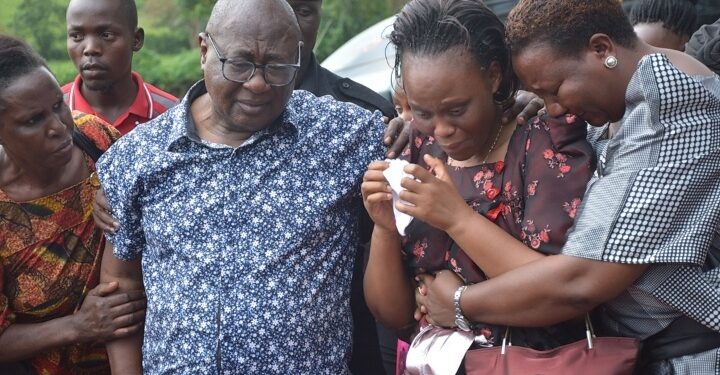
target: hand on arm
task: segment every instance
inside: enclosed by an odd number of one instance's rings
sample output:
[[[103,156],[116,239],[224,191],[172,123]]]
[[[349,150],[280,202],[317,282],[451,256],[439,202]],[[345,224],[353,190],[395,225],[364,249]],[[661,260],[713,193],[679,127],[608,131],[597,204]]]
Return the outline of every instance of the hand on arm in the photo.
[[[101,281],[117,283],[119,292],[135,292],[144,293],[140,260],[130,261],[123,261],[117,258],[113,253],[113,248],[109,241],[106,246],[102,262]],[[142,360],[141,349],[143,338],[143,329],[138,329],[131,334],[107,343],[107,349],[111,367],[113,374],[142,374]]]
[[[0,336],[0,362],[23,360],[34,356],[48,349],[84,342],[102,342],[130,336],[140,331],[144,320],[146,303],[144,293],[138,291],[118,292],[118,283],[101,283],[89,292],[79,309],[74,314],[35,324],[11,324]]]
[[[646,269],[648,265],[632,265],[598,261],[562,255],[547,257],[492,279],[468,287],[463,294],[461,300],[461,308],[468,321],[516,326],[539,327],[554,324],[582,315],[594,307],[615,297],[631,285]],[[452,296],[457,286],[457,282],[447,278],[425,278],[426,295],[416,293],[417,304],[427,314],[429,319],[441,325],[452,326],[454,321],[454,315],[450,315],[452,305]]]
[[[391,328],[400,329],[412,323],[412,313],[414,308],[413,293],[413,287],[403,265],[400,238],[395,226],[395,222],[391,204],[392,198],[389,187],[382,173],[389,165],[385,162],[375,162],[370,164],[363,178],[361,189],[365,206],[368,212],[375,223],[371,241],[370,253],[364,277],[364,286],[365,298],[369,308],[378,321]]]
[[[115,218],[111,215],[111,208],[107,200],[104,190],[101,187],[96,193],[93,203],[93,218],[97,227],[106,232],[113,233],[119,228],[119,224]]]

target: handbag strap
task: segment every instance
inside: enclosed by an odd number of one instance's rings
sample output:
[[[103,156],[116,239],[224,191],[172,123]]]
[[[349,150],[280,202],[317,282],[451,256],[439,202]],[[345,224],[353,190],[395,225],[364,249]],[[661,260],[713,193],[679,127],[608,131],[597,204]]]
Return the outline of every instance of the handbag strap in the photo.
[[[592,350],[594,346],[593,341],[596,337],[592,323],[589,313],[585,313],[585,329],[587,344],[587,349]],[[502,341],[501,355],[504,355],[506,352],[506,346],[512,346],[511,335],[512,335],[511,328],[507,326]]]
[[[75,126],[72,133],[73,142],[86,154],[95,162],[103,155],[103,151],[98,148],[90,139]]]

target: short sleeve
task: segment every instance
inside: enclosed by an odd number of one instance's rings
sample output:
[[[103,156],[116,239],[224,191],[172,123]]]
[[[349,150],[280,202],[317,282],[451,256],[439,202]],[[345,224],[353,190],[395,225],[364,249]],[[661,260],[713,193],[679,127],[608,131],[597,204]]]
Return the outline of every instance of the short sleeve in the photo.
[[[588,182],[595,168],[595,159],[593,149],[586,139],[587,129],[586,123],[571,115],[554,118],[546,116],[535,117],[516,131],[508,147],[503,192],[507,200],[508,208],[505,213],[506,222],[510,222],[514,232],[529,247],[547,254],[558,254],[567,239],[567,234],[573,224]]]
[[[575,226],[563,251],[564,254],[609,262],[637,264],[671,263],[703,265],[720,217],[720,80],[714,78],[705,81],[686,75],[674,68],[663,55],[650,55],[644,57],[630,83],[626,96],[626,115],[618,132],[608,143],[600,158],[597,176],[590,183]]]
[[[113,234],[106,234],[107,239],[113,244],[116,257],[123,260],[134,260],[140,257],[146,246],[146,241],[142,225],[142,210],[141,199],[143,191],[141,172],[134,160],[135,153],[133,142],[123,142],[131,140],[126,136],[107,150],[98,161],[97,166],[98,177],[112,210],[112,214],[119,223],[119,229]]]

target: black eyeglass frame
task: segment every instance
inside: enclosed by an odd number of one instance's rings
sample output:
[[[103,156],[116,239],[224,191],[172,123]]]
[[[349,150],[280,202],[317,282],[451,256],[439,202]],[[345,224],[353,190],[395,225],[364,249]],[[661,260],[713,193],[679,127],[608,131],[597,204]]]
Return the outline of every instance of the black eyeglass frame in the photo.
[[[229,81],[239,83],[245,83],[251,80],[254,76],[258,68],[262,68],[263,72],[263,78],[266,84],[275,87],[281,87],[290,84],[295,78],[301,66],[302,51],[303,41],[298,41],[298,62],[295,64],[257,64],[253,62],[244,60],[240,61],[234,60],[221,56],[212,36],[209,32],[204,32],[210,42],[215,53],[221,63],[221,71],[224,78]],[[253,65],[252,71],[246,80],[237,80],[228,78],[224,69],[226,62],[232,64],[235,62]],[[286,68],[288,67],[293,68],[293,73],[288,82],[279,84],[277,83],[270,83],[267,78],[267,67],[274,68]]]

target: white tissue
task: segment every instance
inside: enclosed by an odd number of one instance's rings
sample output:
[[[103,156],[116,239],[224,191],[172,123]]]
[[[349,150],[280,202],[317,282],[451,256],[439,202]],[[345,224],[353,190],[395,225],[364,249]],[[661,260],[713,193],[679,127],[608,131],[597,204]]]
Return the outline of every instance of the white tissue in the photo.
[[[399,199],[399,193],[405,189],[401,187],[400,183],[403,177],[413,178],[414,177],[404,172],[403,168],[410,163],[404,160],[392,159],[390,160],[386,160],[390,165],[383,173],[392,190],[393,210],[397,229],[400,235],[404,236],[406,227],[408,226],[413,219],[413,217],[407,214],[401,212],[396,209],[395,206],[398,202],[405,204],[410,204]]]

